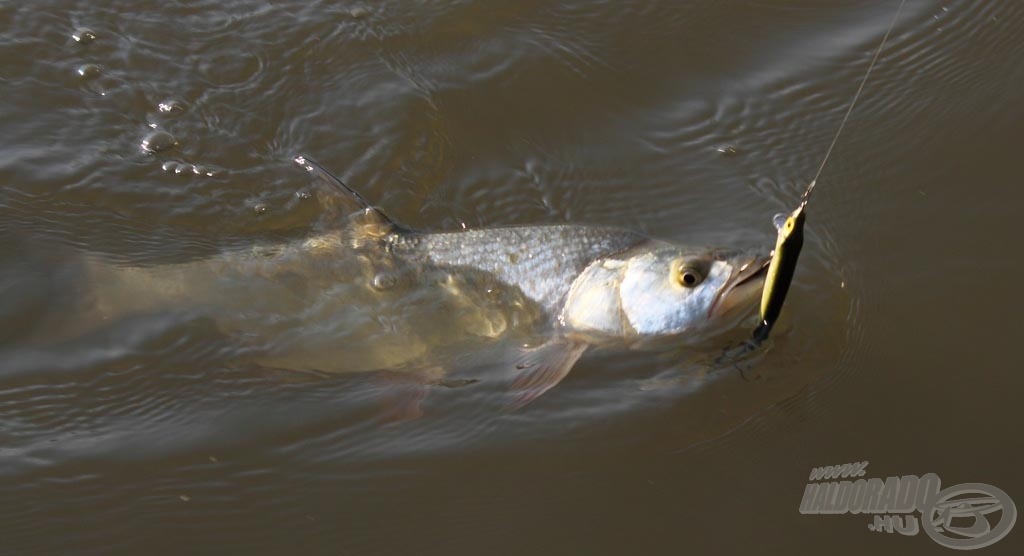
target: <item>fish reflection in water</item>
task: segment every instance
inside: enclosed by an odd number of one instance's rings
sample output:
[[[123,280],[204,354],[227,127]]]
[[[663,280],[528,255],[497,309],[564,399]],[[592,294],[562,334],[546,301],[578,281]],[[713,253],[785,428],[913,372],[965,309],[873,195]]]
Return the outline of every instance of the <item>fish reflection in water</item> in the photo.
[[[179,310],[212,319],[223,333],[256,348],[253,362],[270,368],[326,372],[405,371],[425,388],[444,379],[446,357],[493,341],[516,347],[510,408],[522,407],[558,383],[590,346],[637,348],[698,342],[729,329],[750,312],[761,292],[767,258],[757,252],[680,246],[624,229],[563,224],[424,233],[400,227],[317,164],[301,157],[295,160],[313,177],[329,223],[322,232],[300,241],[260,246],[182,264],[135,266],[112,265],[94,256],[83,256],[74,283],[78,298],[64,320],[62,335],[75,335],[131,315]]]

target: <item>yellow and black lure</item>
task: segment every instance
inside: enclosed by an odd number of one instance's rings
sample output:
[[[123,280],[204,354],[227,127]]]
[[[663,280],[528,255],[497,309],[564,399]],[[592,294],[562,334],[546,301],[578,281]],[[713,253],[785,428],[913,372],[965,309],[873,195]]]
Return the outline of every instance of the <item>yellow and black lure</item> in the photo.
[[[778,232],[777,240],[767,272],[760,307],[760,322],[753,334],[753,339],[757,342],[762,342],[767,338],[780,313],[794,275],[797,263],[804,241],[804,227],[806,202],[802,202],[790,215],[781,214],[776,217]]]
[[[906,1],[902,0],[900,5],[878,47],[827,151],[814,177],[803,194],[800,204],[794,211],[787,216],[783,214],[776,217],[777,239],[766,277],[760,307],[760,322],[753,333],[753,344],[759,344],[767,338],[773,326],[778,319],[795,272],[797,263],[804,241],[804,226],[806,218],[806,208],[815,185],[837,142],[877,60],[896,23]]]

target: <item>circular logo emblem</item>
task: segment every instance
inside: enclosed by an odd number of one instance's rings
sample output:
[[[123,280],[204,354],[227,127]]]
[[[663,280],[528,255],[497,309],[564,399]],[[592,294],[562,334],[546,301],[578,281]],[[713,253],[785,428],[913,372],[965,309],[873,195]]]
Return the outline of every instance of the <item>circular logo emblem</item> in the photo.
[[[1005,491],[989,485],[978,483],[965,483],[947,488],[937,493],[930,509],[922,517],[924,531],[936,542],[948,548],[964,550],[981,548],[993,544],[1005,536],[1014,525],[1016,518],[1016,507]]]

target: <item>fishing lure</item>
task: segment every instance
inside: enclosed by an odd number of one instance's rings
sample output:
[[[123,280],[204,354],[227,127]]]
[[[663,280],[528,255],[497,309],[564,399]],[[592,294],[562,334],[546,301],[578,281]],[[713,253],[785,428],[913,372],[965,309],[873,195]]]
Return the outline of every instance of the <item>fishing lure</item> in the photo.
[[[771,258],[765,280],[760,307],[760,322],[753,334],[753,338],[757,343],[766,340],[772,327],[778,318],[793,277],[804,240],[803,230],[806,215],[804,211],[806,204],[802,203],[790,215],[778,214],[775,219],[778,230],[777,242]]]
[[[905,0],[901,0],[900,4],[868,67],[864,76],[814,177],[805,191],[798,207],[790,215],[780,214],[775,219],[778,234],[775,248],[772,254],[762,294],[760,309],[760,322],[753,332],[753,340],[757,345],[766,339],[779,316],[795,272],[798,259],[803,245],[807,206],[814,188],[852,112],[905,4]]]

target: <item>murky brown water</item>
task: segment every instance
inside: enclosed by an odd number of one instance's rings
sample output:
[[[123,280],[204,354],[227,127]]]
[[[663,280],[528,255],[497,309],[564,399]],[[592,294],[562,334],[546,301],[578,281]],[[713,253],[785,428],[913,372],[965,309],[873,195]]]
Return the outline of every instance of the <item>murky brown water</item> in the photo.
[[[1024,505],[1018,344],[1023,335],[1019,307],[1020,139],[1024,130],[1024,8],[1017,2],[909,1],[815,194],[803,258],[783,321],[749,370],[706,372],[714,350],[656,355],[613,351],[589,353],[563,384],[519,413],[502,411],[500,374],[509,361],[486,341],[448,354],[451,371],[481,382],[432,392],[418,421],[382,427],[374,400],[382,385],[367,374],[320,377],[246,365],[244,348],[208,321],[167,313],[120,321],[47,344],[36,341],[60,322],[68,288],[51,269],[78,250],[129,265],[188,264],[221,252],[307,236],[321,213],[293,156],[312,155],[406,225],[430,230],[556,222],[621,225],[678,242],[772,244],[771,214],[790,208],[813,173],[898,2],[290,2],[62,2],[0,5],[0,370],[0,552],[7,554],[139,552],[393,554],[740,553],[933,553],[945,550],[926,537],[869,532],[867,515],[802,515],[798,510],[811,467],[869,460],[868,476],[937,473],[945,486],[976,481],[996,486]],[[367,342],[345,319],[299,319],[271,292],[254,292],[250,305],[280,312],[282,329],[300,338]],[[138,147],[153,127],[172,133],[180,145],[153,156]],[[1023,535],[1017,529],[984,553],[1020,553]],[[75,41],[85,27],[96,40]]]

